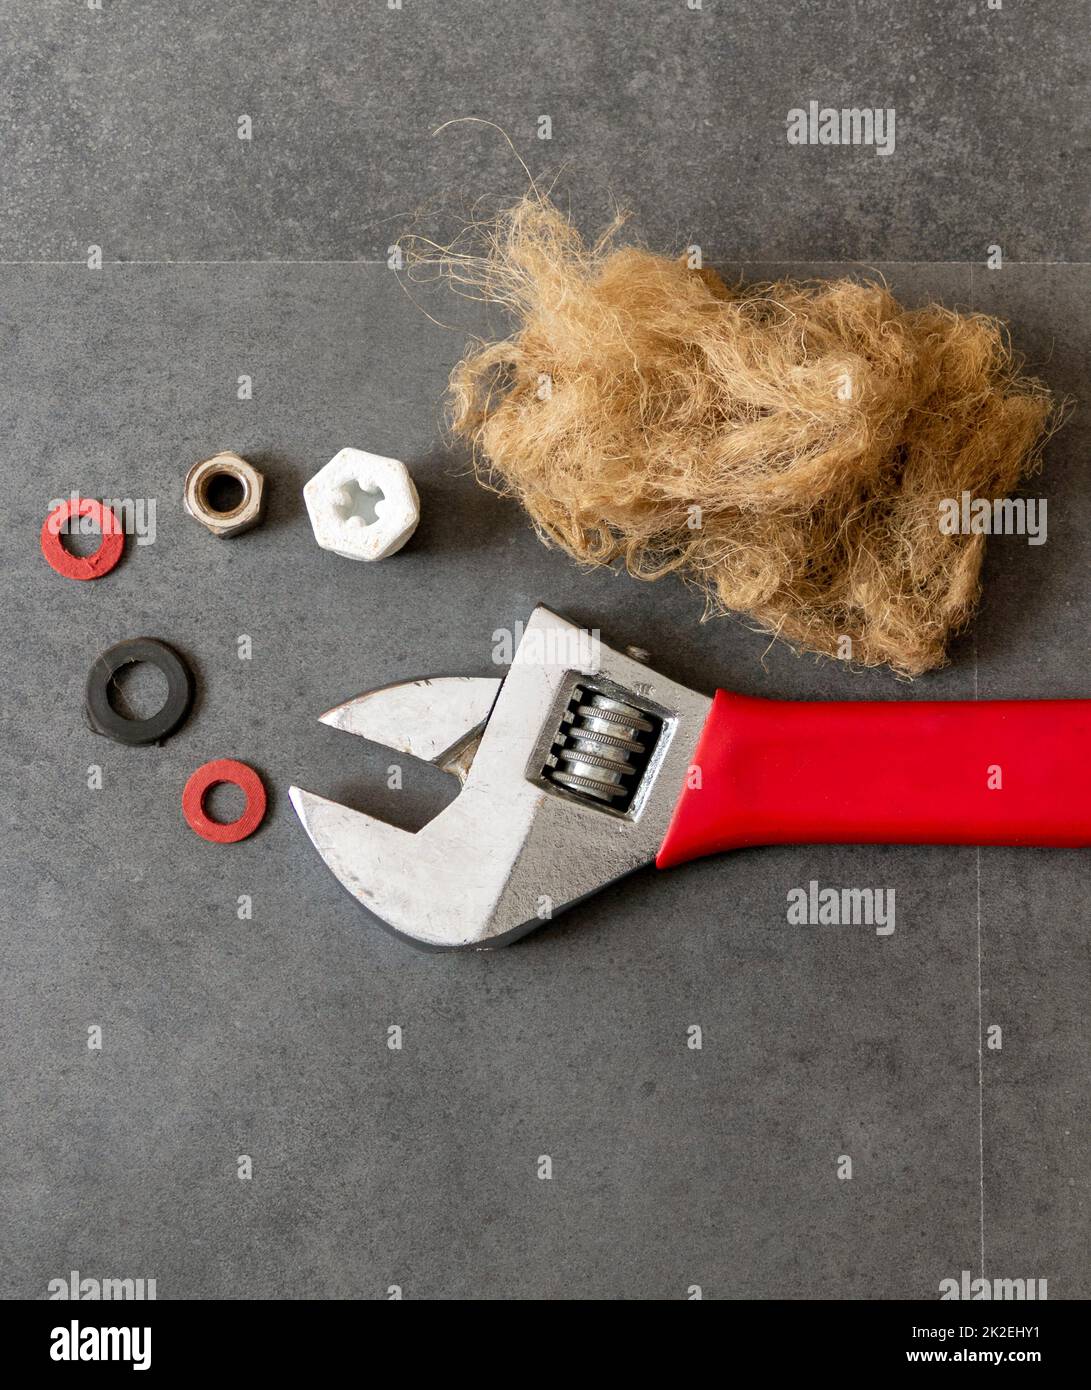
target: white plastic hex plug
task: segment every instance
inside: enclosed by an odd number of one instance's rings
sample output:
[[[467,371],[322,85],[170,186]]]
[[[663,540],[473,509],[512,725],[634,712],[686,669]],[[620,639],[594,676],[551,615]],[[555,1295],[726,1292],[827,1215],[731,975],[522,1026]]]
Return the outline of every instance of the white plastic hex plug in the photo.
[[[336,454],[304,487],[304,497],[314,535],[318,545],[345,558],[368,561],[380,560],[400,550],[412,536],[419,522],[419,495],[404,463],[348,446]]]

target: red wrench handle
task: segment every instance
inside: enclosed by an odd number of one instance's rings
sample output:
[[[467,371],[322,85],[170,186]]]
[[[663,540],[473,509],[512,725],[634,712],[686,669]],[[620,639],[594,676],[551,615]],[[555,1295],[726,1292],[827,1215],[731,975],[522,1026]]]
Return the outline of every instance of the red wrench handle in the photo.
[[[1073,847],[1091,845],[1091,700],[959,702],[789,702],[752,698],[718,691],[701,734],[687,779],[656,861],[661,869],[726,848],[779,843],[858,843],[991,844]]]

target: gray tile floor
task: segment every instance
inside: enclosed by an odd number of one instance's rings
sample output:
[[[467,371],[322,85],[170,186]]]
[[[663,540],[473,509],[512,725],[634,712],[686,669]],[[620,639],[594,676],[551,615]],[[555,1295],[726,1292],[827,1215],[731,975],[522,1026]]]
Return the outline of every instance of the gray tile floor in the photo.
[[[513,949],[485,955],[421,955],[377,929],[338,888],[303,838],[284,793],[294,780],[413,827],[450,795],[442,776],[407,764],[403,791],[385,790],[389,754],[339,738],[313,716],[358,689],[428,671],[490,672],[491,635],[545,600],[693,685],[801,698],[1088,695],[1088,273],[1077,169],[1084,22],[1073,5],[902,4],[552,3],[351,3],[35,6],[0,0],[8,43],[0,232],[3,477],[13,539],[5,558],[4,782],[0,1292],[35,1297],[66,1272],[156,1278],[160,1297],[328,1296],[627,1297],[930,1297],[957,1272],[1048,1278],[1051,1297],[1088,1296],[1087,853],[833,847],[755,850],[621,883]],[[503,124],[537,173],[563,167],[558,191],[589,230],[615,199],[634,209],[636,230],[665,250],[698,239],[710,257],[749,276],[876,267],[902,297],[1002,313],[1035,369],[1078,402],[1034,489],[1049,496],[1050,543],[992,542],[983,614],[947,669],[911,686],[797,658],[733,621],[699,625],[700,602],[680,586],[585,574],[537,543],[517,509],[481,493],[441,431],[443,382],[475,320],[465,307],[428,294],[418,309],[385,263],[386,247],[408,227],[444,228],[475,200],[518,193],[520,170],[499,135],[482,127],[432,128],[466,114]],[[405,553],[377,567],[353,566],[314,547],[300,485],[346,442],[406,459],[422,491],[423,525]],[[180,646],[200,673],[195,715],[162,750],[128,750],[91,735],[80,713],[86,668],[103,645],[144,632]],[[94,586],[61,581],[41,561],[36,538],[48,501],[70,491],[157,499],[158,537]],[[262,833],[229,850],[203,844],[180,821],[179,792],[193,766],[228,753],[260,767],[273,795]],[[267,524],[235,542],[217,544],[181,512],[181,482],[189,462],[227,444],[250,456],[271,480]],[[897,151],[786,146],[784,113],[811,100],[897,107]],[[895,887],[897,932],[787,926],[784,894],[809,880]],[[1003,1052],[978,1051],[983,1027],[1003,1026]],[[985,270],[988,245],[1004,247],[1004,269]],[[552,115],[553,142],[535,139],[539,115]],[[253,920],[236,919],[238,895],[253,896]],[[239,374],[253,377],[253,400],[235,398]],[[102,765],[104,789],[87,790],[88,765]]]

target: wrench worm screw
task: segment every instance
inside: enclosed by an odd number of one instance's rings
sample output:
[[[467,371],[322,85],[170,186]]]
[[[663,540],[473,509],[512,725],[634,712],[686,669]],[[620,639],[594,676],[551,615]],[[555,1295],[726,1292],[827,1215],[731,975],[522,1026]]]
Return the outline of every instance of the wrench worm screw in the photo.
[[[587,687],[577,687],[561,719],[561,726],[553,740],[542,774],[546,779],[576,794],[604,802],[623,812],[631,803],[649,759],[658,730],[658,722],[640,709]]]

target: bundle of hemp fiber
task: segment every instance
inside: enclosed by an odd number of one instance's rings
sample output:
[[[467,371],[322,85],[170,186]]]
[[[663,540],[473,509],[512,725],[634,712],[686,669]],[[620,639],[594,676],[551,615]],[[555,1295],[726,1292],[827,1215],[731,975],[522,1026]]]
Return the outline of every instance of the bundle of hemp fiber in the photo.
[[[780,281],[732,288],[713,271],[618,242],[619,220],[594,244],[586,244],[565,214],[535,193],[481,230],[481,246],[418,256],[450,277],[457,289],[505,307],[515,323],[509,338],[469,344],[450,381],[451,424],[472,445],[480,481],[522,503],[542,537],[588,565],[623,563],[633,576],[651,580],[675,571],[707,593],[707,613],[734,611],[799,648],[915,676],[944,663],[949,636],[969,622],[978,600],[985,536],[940,526],[952,498],[1005,498],[1035,466],[1058,414],[1046,385],[1022,375],[999,320],[940,307],[905,309],[881,283]]]

